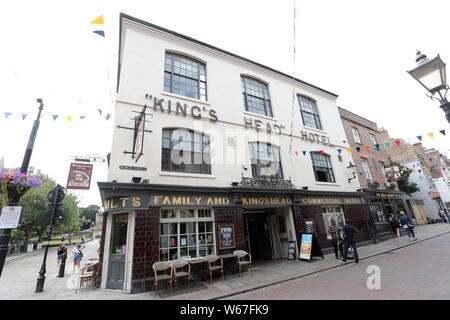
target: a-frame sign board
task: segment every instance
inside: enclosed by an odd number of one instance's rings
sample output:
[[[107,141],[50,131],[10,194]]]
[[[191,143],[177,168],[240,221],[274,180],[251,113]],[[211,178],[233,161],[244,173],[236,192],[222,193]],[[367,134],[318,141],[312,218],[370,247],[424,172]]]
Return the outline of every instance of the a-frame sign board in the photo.
[[[312,262],[312,257],[320,257],[324,258],[321,248],[314,233],[302,233],[300,234],[301,240],[300,249],[299,260],[305,260],[311,262]]]

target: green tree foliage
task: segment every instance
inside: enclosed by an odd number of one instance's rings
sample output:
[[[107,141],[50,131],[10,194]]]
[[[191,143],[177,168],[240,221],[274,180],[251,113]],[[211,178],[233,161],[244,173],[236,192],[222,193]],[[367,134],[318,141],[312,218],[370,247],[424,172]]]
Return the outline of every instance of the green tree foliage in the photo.
[[[81,226],[81,230],[88,229],[91,225],[91,224],[96,222],[96,216],[100,211],[100,207],[96,205],[89,205],[88,207],[84,208],[80,208],[80,209],[79,213],[80,217],[82,225]]]
[[[38,171],[39,172],[35,175],[44,181],[39,189],[30,189],[26,194],[22,196],[18,204],[23,207],[24,215],[20,226],[18,230],[21,233],[14,236],[24,239],[24,243],[28,243],[31,235],[37,235],[41,241],[47,229],[48,224],[45,223],[44,218],[46,214],[50,209],[48,206],[49,204],[47,197],[48,192],[56,186],[56,182],[46,175]],[[54,229],[54,233],[71,232],[79,231],[78,210],[78,203],[76,195],[67,192],[62,203],[61,210],[63,214],[63,220]]]
[[[401,179],[397,181],[398,189],[409,196],[410,196],[414,193],[420,191],[420,189],[416,183],[408,181],[411,173],[408,169],[407,171],[404,166],[397,162],[392,160],[390,156],[389,155],[389,160],[392,165],[398,166],[399,169],[401,174]]]

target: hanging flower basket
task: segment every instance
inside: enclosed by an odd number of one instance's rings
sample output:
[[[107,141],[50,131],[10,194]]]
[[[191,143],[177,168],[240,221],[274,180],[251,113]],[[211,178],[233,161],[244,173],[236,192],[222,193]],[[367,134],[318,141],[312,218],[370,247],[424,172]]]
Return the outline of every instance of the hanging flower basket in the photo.
[[[34,188],[38,188],[42,184],[42,180],[36,177],[28,176],[27,173],[22,173],[19,171],[3,170],[5,171],[0,172],[0,180],[3,206],[6,206],[13,203],[18,201],[29,189]]]

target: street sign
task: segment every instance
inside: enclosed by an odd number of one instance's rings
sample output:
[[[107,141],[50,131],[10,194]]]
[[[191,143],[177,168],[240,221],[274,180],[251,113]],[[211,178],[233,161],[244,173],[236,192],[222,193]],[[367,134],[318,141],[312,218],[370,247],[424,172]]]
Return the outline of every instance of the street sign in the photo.
[[[47,198],[50,203],[53,203],[55,198],[58,186],[57,186],[48,193]],[[61,202],[64,199],[65,195],[61,187],[59,187],[58,197],[56,200],[57,203]]]
[[[10,206],[8,207],[4,207],[2,211],[2,213],[0,217],[0,229],[13,229],[17,228],[20,224],[21,215],[22,211],[22,207],[20,206]]]

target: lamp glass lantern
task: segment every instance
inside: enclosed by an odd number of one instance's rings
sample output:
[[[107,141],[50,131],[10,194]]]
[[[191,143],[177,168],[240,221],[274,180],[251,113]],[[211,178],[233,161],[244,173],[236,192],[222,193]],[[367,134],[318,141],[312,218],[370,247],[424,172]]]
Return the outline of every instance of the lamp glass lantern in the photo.
[[[446,80],[446,65],[441,59],[439,55],[431,60],[426,59],[426,56],[418,52],[418,56],[416,60],[418,62],[418,66],[414,69],[407,72],[432,94],[438,91],[447,87]]]

